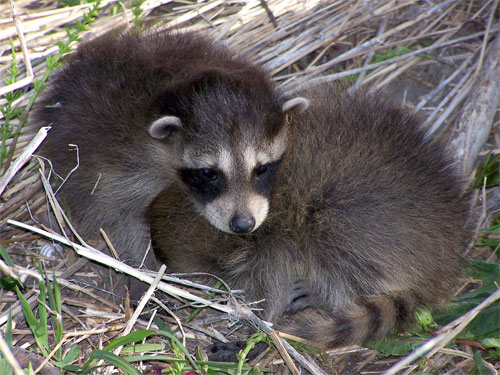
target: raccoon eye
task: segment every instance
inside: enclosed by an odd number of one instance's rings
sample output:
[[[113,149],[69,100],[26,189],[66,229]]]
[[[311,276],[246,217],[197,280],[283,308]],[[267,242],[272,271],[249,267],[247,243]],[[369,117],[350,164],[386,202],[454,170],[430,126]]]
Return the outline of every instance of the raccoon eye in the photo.
[[[209,169],[203,169],[202,168],[201,173],[203,176],[205,178],[211,181],[216,181],[218,178],[219,177],[217,172],[215,170]]]
[[[256,168],[255,171],[256,175],[259,176],[267,172],[269,164],[265,164]]]

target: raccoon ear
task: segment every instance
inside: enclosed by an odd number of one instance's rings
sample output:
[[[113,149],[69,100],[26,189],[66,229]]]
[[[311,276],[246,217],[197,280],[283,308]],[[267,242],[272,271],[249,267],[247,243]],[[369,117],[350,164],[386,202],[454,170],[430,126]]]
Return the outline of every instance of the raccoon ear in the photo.
[[[150,136],[155,139],[164,139],[171,136],[176,132],[183,128],[181,120],[175,116],[171,116],[167,115],[160,118],[156,120],[149,126],[148,131]]]
[[[305,98],[301,97],[295,97],[297,98],[290,99],[285,102],[282,106],[282,111],[285,113],[292,111],[297,111],[302,112],[306,110],[308,108],[309,104],[309,100]]]

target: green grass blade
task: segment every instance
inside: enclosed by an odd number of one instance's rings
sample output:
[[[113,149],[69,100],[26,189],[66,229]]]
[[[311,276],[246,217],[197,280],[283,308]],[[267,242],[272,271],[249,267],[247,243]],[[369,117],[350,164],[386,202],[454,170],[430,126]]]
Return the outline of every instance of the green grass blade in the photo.
[[[12,347],[12,320],[11,311],[9,311],[9,316],[5,327],[4,334],[4,338],[11,349]]]
[[[103,360],[112,365],[119,368],[125,372],[130,375],[142,375],[142,373],[124,359],[114,354],[107,351],[101,350],[97,350],[91,353],[90,358],[94,360]]]
[[[65,371],[67,371],[79,374],[82,373],[82,368],[79,366],[71,364],[67,364],[63,362],[52,362],[52,364]]]
[[[45,279],[47,282],[46,286],[47,286],[49,305],[53,312],[56,312],[51,314],[51,320],[55,338],[55,344],[57,344],[62,340],[63,334],[63,327],[61,319],[62,315],[62,307],[61,303],[59,286],[54,272],[53,277],[52,286],[46,274],[44,274]],[[56,358],[58,361],[62,361],[62,348],[60,348],[56,354]]]
[[[136,342],[140,341],[156,332],[153,330],[141,330],[132,332],[125,336],[123,336],[113,341],[102,349],[102,351],[110,351],[113,349],[123,345],[127,345]]]
[[[476,366],[477,374],[480,375],[491,375],[491,373],[484,363],[483,359],[481,357],[481,353],[479,350],[475,352],[473,356],[474,362]]]
[[[5,327],[4,334],[4,338],[9,347],[12,348],[12,319],[11,312],[9,312],[9,315],[8,320]],[[12,375],[13,371],[12,368],[8,362],[0,353],[0,374],[11,375]]]
[[[53,275],[54,294],[56,309],[56,311],[60,314],[62,314],[62,303],[61,298],[60,287],[57,280],[55,273],[55,271]]]
[[[0,356],[0,374],[11,375],[13,374],[13,372],[12,368],[6,359],[1,356],[1,353]]]
[[[24,296],[16,286],[16,292],[21,303],[23,310],[24,315],[27,322],[31,329],[33,330],[38,324],[39,323],[31,309],[31,308],[28,302]]]
[[[168,332],[173,333],[173,332],[170,328],[160,317],[156,316],[155,316],[153,320],[155,322],[159,329],[160,330]]]
[[[35,373],[32,367],[32,363],[30,362],[29,361],[27,372],[28,375],[35,375]]]
[[[167,345],[163,344],[144,343],[137,343],[139,344],[134,344],[130,346],[125,346],[121,351],[121,353],[125,354],[134,353],[151,352],[155,352],[165,350],[165,349]]]
[[[157,333],[161,335],[165,336],[174,342],[181,350],[185,355],[190,356],[189,352],[175,336],[175,334],[165,331],[162,330],[158,330]]]
[[[477,188],[481,188],[486,179],[486,187],[496,186],[500,184],[500,155],[491,154],[485,156],[478,167],[474,181],[474,186]]]
[[[82,367],[77,365],[71,364],[71,362],[75,361],[80,353],[81,349],[80,345],[75,345],[70,349],[64,358],[63,361],[54,361],[53,364],[58,367],[65,371],[75,372],[78,373],[82,372]]]
[[[0,288],[13,291],[16,285],[21,288],[25,288],[24,287],[22,283],[19,279],[15,278],[8,277],[7,275],[0,275]],[[9,255],[6,251],[4,247],[0,245],[0,256],[8,266],[13,268],[14,266],[13,262]]]
[[[157,333],[164,336],[168,337],[173,343],[176,346],[180,349],[194,368],[197,369],[197,366],[195,362],[191,356],[189,352],[185,347],[175,336],[175,334],[166,331],[160,330],[158,330]]]
[[[74,361],[78,356],[80,354],[81,348],[79,345],[75,345],[70,349],[64,358],[63,361],[65,364],[68,364]]]
[[[37,320],[28,302],[16,285],[16,292],[21,303],[24,315],[29,327],[33,333],[37,345],[42,352],[44,356],[48,356],[48,341],[43,341],[48,338],[46,335],[44,339],[44,329],[43,325]]]
[[[495,348],[500,349],[500,338],[487,338],[482,340],[481,339],[481,344],[486,348]]]
[[[135,356],[128,356],[124,358],[126,361],[131,362],[144,361],[142,362],[153,361],[160,361],[168,363],[187,363],[189,362],[185,359],[176,358],[168,355],[137,355]],[[236,374],[238,362],[226,362],[204,361],[195,361],[196,365],[201,366],[208,366],[208,368],[213,370],[231,374]],[[250,371],[255,368],[244,364],[242,370],[246,372]],[[264,369],[259,369],[264,372],[269,371]],[[183,370],[188,370],[188,367]]]
[[[5,249],[1,244],[0,246],[0,255],[1,257],[9,267],[14,267],[14,264],[12,260],[9,255]]]
[[[40,340],[44,346],[48,353],[49,352],[48,335],[48,316],[47,309],[45,303],[47,300],[47,290],[45,282],[46,276],[42,268],[42,264],[40,260],[39,265],[39,273],[43,276],[41,280],[40,279],[38,284],[40,292],[38,306],[39,328],[37,332]]]

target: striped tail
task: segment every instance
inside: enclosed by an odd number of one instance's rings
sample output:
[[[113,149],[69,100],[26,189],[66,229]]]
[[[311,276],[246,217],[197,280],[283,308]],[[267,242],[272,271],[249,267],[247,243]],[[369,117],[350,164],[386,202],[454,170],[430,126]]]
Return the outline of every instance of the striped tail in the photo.
[[[382,338],[406,326],[413,321],[414,311],[419,304],[413,296],[380,294],[374,296],[358,297],[355,302],[340,310],[332,311],[322,307],[309,307],[290,315],[283,316],[276,324],[276,329],[308,340],[326,347],[332,347],[356,344],[361,344],[369,340]]]

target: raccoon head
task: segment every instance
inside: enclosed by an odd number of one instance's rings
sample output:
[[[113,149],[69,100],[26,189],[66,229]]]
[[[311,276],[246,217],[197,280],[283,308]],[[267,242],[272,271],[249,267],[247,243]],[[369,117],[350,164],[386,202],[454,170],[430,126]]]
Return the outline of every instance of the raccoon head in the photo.
[[[308,102],[305,98],[284,98],[269,82],[267,77],[259,71],[249,71],[225,72],[212,70],[204,73],[179,87],[169,88],[162,95],[160,101],[163,105],[162,116],[149,126],[149,136],[164,142],[176,142],[180,143],[178,160],[176,164],[177,176],[197,209],[213,226],[225,232],[237,234],[250,233],[261,225],[267,216],[272,185],[286,147],[288,131],[286,121],[287,113],[307,108]]]

